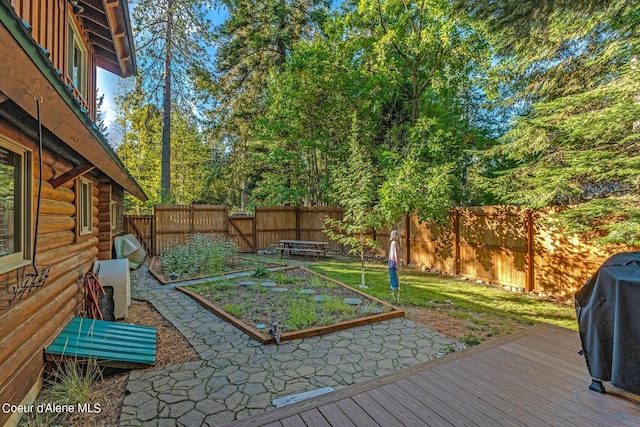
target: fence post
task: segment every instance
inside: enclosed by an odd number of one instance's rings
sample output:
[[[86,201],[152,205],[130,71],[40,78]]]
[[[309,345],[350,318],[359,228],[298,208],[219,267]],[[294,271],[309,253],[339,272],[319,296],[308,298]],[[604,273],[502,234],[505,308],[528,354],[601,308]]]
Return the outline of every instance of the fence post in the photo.
[[[300,240],[300,208],[297,204],[296,206],[295,217],[295,226],[296,236],[296,240]]]
[[[190,216],[189,223],[189,234],[193,234],[194,229],[195,213],[195,207],[192,203],[192,205],[190,205],[190,213],[189,218]]]
[[[459,223],[460,219],[460,213],[458,209],[454,209],[454,215],[453,219],[454,223],[454,274],[459,276],[460,272],[460,227]]]
[[[533,291],[535,278],[534,270],[535,266],[534,259],[534,236],[533,213],[532,209],[526,209],[525,220],[525,233],[526,251],[527,257],[526,262],[525,289],[527,293]]]

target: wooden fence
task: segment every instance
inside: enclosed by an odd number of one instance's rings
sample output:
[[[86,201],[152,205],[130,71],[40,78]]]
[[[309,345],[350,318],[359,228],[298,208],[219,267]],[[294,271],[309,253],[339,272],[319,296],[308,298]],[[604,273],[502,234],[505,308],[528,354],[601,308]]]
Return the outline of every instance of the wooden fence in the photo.
[[[550,226],[545,213],[512,207],[472,207],[453,210],[448,221],[440,226],[430,223],[420,223],[416,215],[405,217],[397,227],[403,237],[401,247],[404,260],[412,265],[510,286],[526,291],[565,295],[573,295],[607,258],[614,253],[637,249],[623,246],[597,247],[577,237],[566,236]],[[189,234],[198,233],[217,234],[235,238],[242,252],[253,252],[270,248],[281,239],[316,240],[327,241],[327,236],[322,232],[325,218],[342,218],[342,211],[336,208],[322,207],[256,207],[254,216],[244,215],[228,215],[227,207],[202,205],[186,206],[156,206],[154,216],[127,216],[127,231],[136,235],[155,256],[176,244],[184,242]],[[383,258],[388,251],[390,228],[373,230],[370,236],[379,242],[378,253]],[[330,242],[329,250],[342,253],[347,249],[335,242]]]
[[[159,255],[173,246],[184,243],[190,234],[206,234],[227,236],[228,232],[228,212],[226,206],[212,205],[157,205],[154,209],[154,242],[153,251],[155,255]]]
[[[608,257],[618,252],[638,250],[638,248],[623,246],[596,246],[576,236],[568,236],[550,226],[548,215],[542,212],[510,207],[475,207],[454,209],[446,225],[440,226],[419,222],[416,215],[407,218],[406,226],[400,230],[403,235],[404,253],[408,262],[417,266],[423,266],[443,272],[515,287],[524,291],[569,296],[574,294]]]
[[[147,253],[152,254],[154,253],[153,248],[154,238],[153,229],[154,215],[125,215],[124,222],[124,231],[129,234],[133,234],[145,249]]]
[[[285,239],[320,241],[328,241],[327,235],[322,232],[325,218],[337,219],[342,217],[342,209],[327,207],[306,207],[284,206],[272,207],[255,207],[255,228],[256,250],[269,249],[280,240]],[[340,252],[344,249],[337,242],[330,242],[327,250]]]

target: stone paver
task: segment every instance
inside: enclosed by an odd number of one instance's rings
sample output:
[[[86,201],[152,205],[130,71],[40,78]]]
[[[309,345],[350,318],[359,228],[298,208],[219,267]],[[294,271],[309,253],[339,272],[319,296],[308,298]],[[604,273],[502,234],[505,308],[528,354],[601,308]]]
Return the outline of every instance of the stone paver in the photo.
[[[378,377],[438,357],[448,346],[461,346],[456,342],[406,319],[395,319],[321,336],[285,342],[280,345],[263,345],[211,313],[187,296],[169,286],[162,285],[149,274],[146,266],[142,266],[131,274],[132,297],[148,301],[185,336],[200,356],[198,360],[146,372],[133,371],[130,377],[120,419],[120,426],[212,426],[243,418],[272,408],[271,401],[277,398],[329,386],[337,388]]]

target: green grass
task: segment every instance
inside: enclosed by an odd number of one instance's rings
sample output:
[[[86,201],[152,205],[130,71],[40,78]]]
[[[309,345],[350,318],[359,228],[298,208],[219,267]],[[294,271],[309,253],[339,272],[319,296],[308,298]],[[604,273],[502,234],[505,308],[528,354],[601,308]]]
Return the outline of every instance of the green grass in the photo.
[[[305,297],[299,297],[289,301],[288,317],[286,318],[284,326],[286,330],[300,330],[310,328],[317,320],[317,316],[316,303],[311,298]]]
[[[481,285],[468,281],[464,281],[454,278],[420,272],[408,267],[399,271],[402,292],[401,305],[412,306],[443,311],[455,318],[468,320],[480,329],[488,331],[490,335],[504,335],[512,332],[509,323],[517,323],[529,325],[541,323],[548,323],[567,328],[577,330],[577,324],[573,305],[546,301],[532,296],[506,291],[498,287]],[[360,283],[360,263],[336,260],[317,263],[309,265],[309,269],[347,284]],[[386,265],[378,264],[365,266],[366,282],[369,287],[364,292],[389,302],[389,279]]]

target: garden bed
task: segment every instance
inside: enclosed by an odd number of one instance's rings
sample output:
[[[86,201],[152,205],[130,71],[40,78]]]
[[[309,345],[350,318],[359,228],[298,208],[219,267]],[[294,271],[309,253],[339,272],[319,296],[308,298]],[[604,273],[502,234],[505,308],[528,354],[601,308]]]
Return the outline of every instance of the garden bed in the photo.
[[[231,323],[254,339],[264,344],[277,342],[268,332],[274,321],[279,325],[279,341],[289,340],[315,336],[404,316],[404,311],[381,300],[358,291],[334,280],[313,272],[303,267],[292,267],[264,277],[238,278],[214,281],[193,285],[176,287],[222,319]]]
[[[164,273],[160,257],[153,257],[150,262],[149,271],[152,275],[164,285],[173,283],[219,276],[255,270],[258,268],[265,268],[283,266],[287,264],[271,262],[267,262],[248,258],[237,257],[232,264],[226,267],[224,271],[214,274],[200,275],[184,278],[172,279]]]

